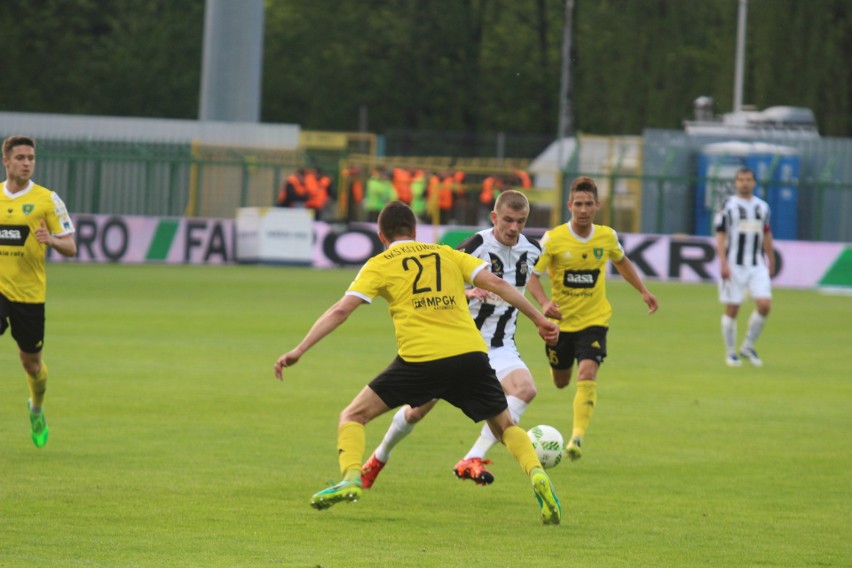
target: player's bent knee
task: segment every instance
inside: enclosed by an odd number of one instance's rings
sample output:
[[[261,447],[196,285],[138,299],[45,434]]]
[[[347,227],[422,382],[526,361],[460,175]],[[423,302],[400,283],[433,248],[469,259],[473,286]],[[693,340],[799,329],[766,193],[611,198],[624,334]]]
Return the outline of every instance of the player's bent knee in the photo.
[[[36,356],[28,355],[30,354],[24,355],[22,352],[21,359],[22,365],[26,373],[32,376],[38,376],[41,371],[42,365],[40,358]]]
[[[405,414],[405,419],[407,423],[411,424],[415,424],[419,422],[428,414],[428,410],[423,410],[419,407],[416,409],[412,409],[408,410]]]
[[[520,385],[511,391],[513,392],[506,391],[506,394],[513,396],[529,404],[538,395],[537,390],[534,384],[526,384],[524,385]]]
[[[552,376],[554,384],[557,388],[561,389],[566,387],[570,384],[571,378],[571,370],[566,370],[552,369]]]
[[[415,424],[423,419],[434,407],[439,402],[435,399],[417,407],[406,406],[405,411],[405,421],[410,424]]]

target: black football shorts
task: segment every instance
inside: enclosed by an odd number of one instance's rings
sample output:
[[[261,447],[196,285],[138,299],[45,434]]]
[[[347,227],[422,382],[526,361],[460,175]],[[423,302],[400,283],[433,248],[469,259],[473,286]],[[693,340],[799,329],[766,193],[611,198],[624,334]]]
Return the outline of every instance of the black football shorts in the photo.
[[[575,360],[579,362],[584,359],[594,359],[600,366],[607,354],[606,347],[606,337],[608,328],[601,326],[592,326],[579,331],[571,332],[560,331],[558,341],[555,346],[546,346],[546,353],[551,367],[555,369],[568,369],[572,368]]]

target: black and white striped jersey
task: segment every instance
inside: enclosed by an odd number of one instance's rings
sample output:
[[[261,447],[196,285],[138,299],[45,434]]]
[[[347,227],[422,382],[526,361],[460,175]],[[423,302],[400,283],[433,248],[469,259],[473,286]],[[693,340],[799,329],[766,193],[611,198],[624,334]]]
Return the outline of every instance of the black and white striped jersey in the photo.
[[[460,244],[458,249],[488,262],[490,271],[517,288],[520,293],[524,294],[532,269],[541,253],[541,245],[534,239],[529,239],[521,233],[518,243],[512,247],[500,243],[495,237],[492,229],[486,229],[478,232]],[[486,301],[475,299],[469,301],[470,310],[476,324],[489,347],[501,347],[508,344],[514,344],[514,336],[516,329],[518,310],[508,303],[499,299]]]
[[[726,243],[727,260],[731,266],[766,266],[763,250],[764,234],[770,232],[770,210],[767,202],[756,196],[746,199],[736,196],[730,196],[725,201],[721,209],[716,215],[714,224],[716,232],[723,232],[727,234]]]

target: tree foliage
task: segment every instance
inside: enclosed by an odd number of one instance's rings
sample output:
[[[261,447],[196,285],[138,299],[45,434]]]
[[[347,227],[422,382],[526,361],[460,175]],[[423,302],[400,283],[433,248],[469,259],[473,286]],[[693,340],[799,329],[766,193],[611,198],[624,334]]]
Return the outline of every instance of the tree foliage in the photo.
[[[365,109],[370,132],[404,129],[556,134],[565,0],[361,0],[266,0],[261,120],[301,124],[305,129],[355,130]],[[149,0],[129,2],[118,0],[6,0],[0,4],[0,21],[4,22],[4,88],[0,90],[0,110],[182,118],[197,118],[198,112],[205,0]],[[738,0],[575,0],[573,103],[577,130],[600,134],[639,134],[644,127],[677,128],[692,114],[692,101],[701,94],[714,97],[718,113],[732,110]],[[852,10],[848,0],[749,0],[744,102],[761,109],[777,104],[813,108],[823,135],[852,136]]]
[[[4,53],[2,67],[5,87],[0,90],[0,110],[17,111],[149,117],[193,118],[197,115],[203,28],[204,0],[149,0],[134,2],[119,0],[4,0],[0,5],[0,20],[3,24]]]

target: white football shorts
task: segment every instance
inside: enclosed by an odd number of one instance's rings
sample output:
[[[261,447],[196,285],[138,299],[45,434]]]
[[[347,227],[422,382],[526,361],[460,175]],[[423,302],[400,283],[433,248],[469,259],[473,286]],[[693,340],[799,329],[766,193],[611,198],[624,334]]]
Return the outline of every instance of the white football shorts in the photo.
[[[501,381],[511,372],[518,369],[529,369],[521,358],[514,344],[512,344],[499,347],[493,347],[489,348],[488,354],[490,365],[494,370],[499,381]]]
[[[767,266],[746,267],[734,265],[731,269],[731,277],[727,280],[720,280],[719,285],[719,299],[721,304],[741,304],[745,299],[745,294],[747,290],[753,299],[768,299],[772,298],[771,287],[771,281]]]

